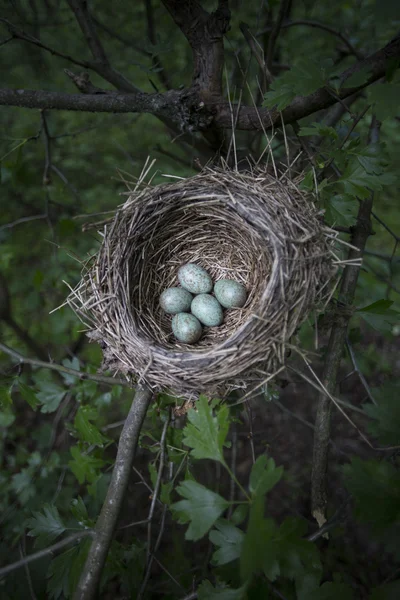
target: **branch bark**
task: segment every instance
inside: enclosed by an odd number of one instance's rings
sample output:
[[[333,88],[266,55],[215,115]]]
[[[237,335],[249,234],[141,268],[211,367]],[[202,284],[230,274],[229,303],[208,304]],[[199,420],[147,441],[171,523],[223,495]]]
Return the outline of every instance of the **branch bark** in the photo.
[[[186,2],[179,0],[163,0],[164,5],[189,42],[193,53],[193,72],[192,87],[200,89],[205,100],[207,96],[222,97],[222,72],[224,61],[223,35],[229,30],[230,14],[227,0],[219,0],[217,10],[211,14],[204,10],[197,0]]]
[[[152,392],[146,386],[138,385],[133,402],[120,437],[115,464],[106,498],[96,523],[94,535],[82,575],[74,595],[74,600],[90,600],[96,597],[102,573],[114,532],[126,489],[128,484],[140,432],[146,413],[152,397]]]
[[[343,351],[345,345],[348,325],[352,313],[351,309],[354,298],[358,278],[361,267],[348,265],[344,271],[339,293],[338,304],[338,312],[336,321],[331,330],[321,381],[330,394],[334,394]],[[330,433],[332,402],[326,394],[321,394],[318,400],[318,405],[315,426],[313,458],[311,482],[311,503],[312,513],[321,528],[325,522],[325,511],[327,502],[326,479]],[[358,250],[351,249],[349,253],[349,260],[361,257],[368,238],[371,233],[371,224],[370,219],[373,201],[372,196],[360,202],[356,225],[353,231],[351,242]]]

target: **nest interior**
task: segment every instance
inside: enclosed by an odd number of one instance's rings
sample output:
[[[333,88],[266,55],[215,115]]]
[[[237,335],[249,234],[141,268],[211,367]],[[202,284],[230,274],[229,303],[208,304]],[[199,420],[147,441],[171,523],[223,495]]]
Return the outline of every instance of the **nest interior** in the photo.
[[[326,227],[314,205],[290,179],[277,180],[263,171],[240,173],[226,169],[208,169],[191,178],[157,186],[144,186],[133,193],[104,230],[101,249],[84,270],[81,282],[69,297],[69,303],[88,326],[90,336],[103,344],[104,367],[143,380],[155,390],[167,389],[180,396],[193,397],[200,393],[223,395],[232,389],[261,385],[283,366],[285,354],[285,345],[308,314],[326,300],[331,290],[330,283],[336,272],[332,252],[336,234]],[[215,282],[222,278],[236,279],[246,286],[248,297],[244,308],[225,311],[224,325],[205,329],[200,342],[190,346],[177,342],[171,331],[171,318],[159,308],[159,297],[167,287],[178,285],[177,272],[180,266],[192,261],[206,268]]]

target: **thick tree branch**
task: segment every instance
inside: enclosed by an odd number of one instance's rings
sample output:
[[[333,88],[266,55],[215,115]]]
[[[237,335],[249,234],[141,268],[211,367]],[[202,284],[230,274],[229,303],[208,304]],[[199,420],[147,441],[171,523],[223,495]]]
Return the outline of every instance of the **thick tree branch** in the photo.
[[[174,123],[179,130],[187,132],[203,131],[210,127],[215,126],[230,129],[232,124],[231,105],[220,98],[204,103],[196,88],[182,91],[169,90],[163,94],[150,94],[139,92],[128,94],[112,92],[80,95],[41,91],[0,89],[0,105],[18,106],[27,108],[52,109],[97,112],[128,113],[150,113]],[[260,130],[262,125],[266,130],[281,122],[281,117],[288,124],[333,105],[338,100],[324,87],[307,96],[299,96],[281,113],[273,109],[240,106],[236,119],[236,107],[233,105],[237,130]],[[356,87],[342,87],[337,96],[341,100],[353,95],[384,76],[389,60],[400,57],[400,35],[398,35],[387,46],[344,71],[339,78],[343,85],[352,75],[365,69],[370,71],[364,83]]]
[[[94,536],[83,572],[74,596],[74,600],[90,600],[96,597],[108,551],[111,544],[126,489],[128,484],[140,432],[146,413],[152,397],[152,393],[147,387],[138,385],[132,405],[120,437],[115,464],[106,498],[96,523]]]
[[[197,0],[186,2],[179,0],[163,0],[164,5],[189,42],[193,53],[193,75],[192,86],[199,88],[205,100],[207,96],[215,96],[220,97],[222,93],[222,72],[224,61],[224,54],[223,37],[229,28],[230,14],[227,0],[220,0],[216,11],[211,14],[204,10]]]

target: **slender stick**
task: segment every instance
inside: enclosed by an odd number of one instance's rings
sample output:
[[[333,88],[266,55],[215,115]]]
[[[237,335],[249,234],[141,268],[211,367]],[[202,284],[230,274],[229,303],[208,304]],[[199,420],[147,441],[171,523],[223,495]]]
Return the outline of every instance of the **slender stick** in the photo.
[[[112,540],[125,493],[129,480],[141,428],[152,397],[152,392],[147,386],[137,385],[136,393],[119,440],[118,450],[114,468],[105,500],[96,523],[94,537],[88,555],[84,569],[74,595],[74,600],[90,600],[96,597],[103,569]]]
[[[71,368],[65,367],[56,363],[33,359],[24,356],[18,352],[2,343],[0,343],[0,351],[1,351],[16,359],[21,364],[30,364],[30,365],[42,368],[47,368],[62,373],[66,373],[74,376],[80,380],[90,380],[110,385],[119,385],[128,387],[132,387],[132,385],[129,381],[95,374],[91,374]]]
[[[26,556],[20,560],[6,566],[0,569],[0,578],[1,578],[18,569],[27,565],[32,562],[40,559],[59,550],[75,541],[87,536],[93,534],[93,530],[84,530],[80,532],[72,535],[56,543],[49,547],[27,556]]]

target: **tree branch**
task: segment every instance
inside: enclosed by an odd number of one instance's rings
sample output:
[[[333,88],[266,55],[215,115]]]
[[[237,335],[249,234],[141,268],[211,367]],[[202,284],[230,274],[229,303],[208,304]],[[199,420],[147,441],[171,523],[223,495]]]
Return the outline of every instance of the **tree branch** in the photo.
[[[0,350],[11,357],[16,359],[19,364],[29,364],[41,368],[45,368],[59,372],[72,375],[80,380],[90,380],[109,385],[119,385],[132,388],[132,385],[129,381],[112,377],[105,376],[83,372],[57,364],[58,363],[47,362],[26,357],[11,348],[0,342]]]
[[[122,504],[125,492],[128,484],[140,432],[152,395],[151,389],[138,384],[133,402],[120,437],[115,464],[106,498],[96,523],[94,537],[88,555],[82,575],[74,595],[74,600],[90,600],[96,597],[99,584]]]
[[[75,541],[93,534],[93,530],[84,530],[80,532],[72,535],[56,543],[49,547],[27,556],[22,559],[4,567],[0,568],[0,578],[1,578],[18,569],[32,562],[40,559],[59,550]]]
[[[91,68],[107,81],[111,83],[119,90],[126,92],[137,92],[140,90],[130,82],[120,73],[113,68],[110,63],[96,31],[96,27],[89,12],[87,0],[67,0],[70,7],[75,16],[81,30],[85,38],[94,60],[91,64]]]
[[[223,35],[229,30],[230,12],[227,1],[220,0],[216,11],[211,14],[204,10],[197,0],[186,2],[179,0],[163,0],[164,5],[189,42],[193,53],[193,73],[192,86],[197,88],[201,91],[205,98],[209,96],[221,97],[222,93],[222,72],[224,61]]]
[[[289,0],[281,0],[277,20],[273,26],[269,37],[267,51],[266,60],[266,64],[269,71],[271,71],[274,52],[277,39],[280,31],[282,27],[283,21],[287,13],[288,6],[289,4]]]
[[[331,330],[321,381],[330,394],[334,394],[343,351],[345,344],[348,324],[351,317],[351,311],[347,310],[351,307],[353,302],[359,274],[361,267],[350,265],[345,267],[339,293],[338,304],[344,310],[339,313]],[[327,502],[326,481],[332,402],[326,394],[322,393],[319,398],[315,424],[314,445],[311,484],[311,493],[312,513],[320,527],[325,523],[325,511]],[[350,243],[359,250],[350,249],[348,260],[362,257],[367,240],[371,232],[371,225],[370,218],[373,200],[372,196],[360,202],[356,225]]]
[[[28,108],[51,109],[96,112],[127,113],[149,113],[173,123],[182,131],[188,132],[203,131],[212,126],[230,129],[232,125],[232,105],[219,98],[205,102],[201,99],[203,95],[195,88],[179,91],[171,90],[161,94],[149,94],[141,92],[127,94],[114,92],[108,93],[99,91],[95,94],[68,94],[44,91],[0,89],[0,105],[16,106]],[[336,99],[325,87],[321,88],[309,95],[296,97],[288,107],[281,112],[273,109],[259,108],[233,105],[235,116],[237,111],[236,130],[260,130],[262,126],[268,131],[277,123],[281,124],[281,119],[288,124],[333,105],[339,100],[349,97],[376,81],[385,75],[387,65],[389,60],[400,57],[400,34],[387,45],[387,46],[344,71],[339,78],[342,84],[354,74],[364,69],[369,70],[369,75],[365,82],[357,87],[348,88],[342,87]]]

